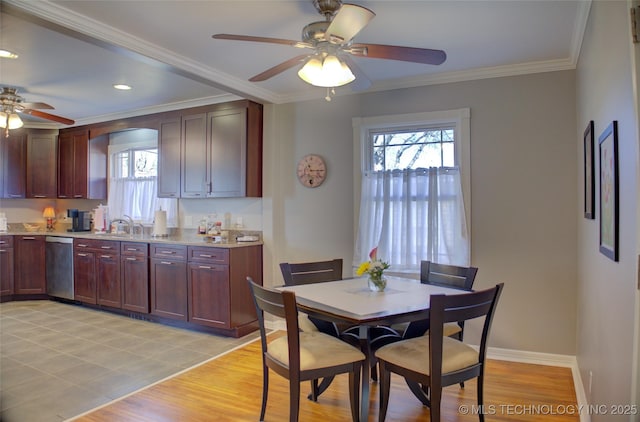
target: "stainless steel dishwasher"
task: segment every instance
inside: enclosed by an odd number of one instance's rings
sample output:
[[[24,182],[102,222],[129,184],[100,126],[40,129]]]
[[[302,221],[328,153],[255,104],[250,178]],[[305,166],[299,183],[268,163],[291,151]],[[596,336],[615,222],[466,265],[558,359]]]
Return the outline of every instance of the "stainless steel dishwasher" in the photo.
[[[47,285],[47,292],[50,296],[73,300],[74,296],[73,252],[73,238],[68,237],[48,236],[45,239],[46,285]]]

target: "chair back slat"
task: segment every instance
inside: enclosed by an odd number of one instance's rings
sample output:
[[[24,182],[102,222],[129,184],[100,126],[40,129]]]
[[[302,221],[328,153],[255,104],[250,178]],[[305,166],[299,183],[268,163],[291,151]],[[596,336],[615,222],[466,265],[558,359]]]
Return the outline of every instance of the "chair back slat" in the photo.
[[[428,261],[421,261],[421,282],[427,284],[431,284],[466,290],[472,290],[473,285],[478,269],[477,267],[463,267],[436,263]]]
[[[280,266],[285,285],[295,285],[316,283],[321,282],[342,280],[343,259],[332,259],[334,260],[300,263],[281,263]]]

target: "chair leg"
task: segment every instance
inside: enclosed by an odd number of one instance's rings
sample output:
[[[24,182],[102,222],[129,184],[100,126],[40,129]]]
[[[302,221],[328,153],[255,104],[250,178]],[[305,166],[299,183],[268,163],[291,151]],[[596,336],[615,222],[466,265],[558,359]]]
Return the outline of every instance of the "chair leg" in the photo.
[[[383,361],[379,361],[378,364],[380,373],[379,388],[379,398],[380,402],[379,415],[378,422],[384,422],[386,418],[388,407],[390,392],[390,385],[391,373],[387,371],[385,365]]]
[[[483,393],[483,386],[484,384],[483,379],[484,371],[484,367],[482,367],[480,371],[480,373],[477,380],[477,397],[479,409],[482,409],[479,413],[479,418],[480,422],[484,422],[484,416]]]
[[[377,362],[375,358],[372,358],[371,371],[371,380],[375,382],[379,381],[378,380]]]
[[[263,390],[261,410],[260,417],[260,421],[264,421],[264,419],[266,411],[266,407],[268,395],[269,374],[269,370],[267,366],[263,364]]]
[[[299,379],[289,379],[290,397],[290,422],[298,422],[299,418],[299,412],[300,390],[300,383]]]
[[[442,387],[440,386],[437,388],[430,388],[430,404],[431,402],[430,411],[430,422],[440,422],[440,416],[441,416],[440,412],[442,392]]]
[[[354,364],[354,368],[349,374],[349,393],[351,409],[352,417],[352,422],[360,422],[360,391],[361,365],[357,364]]]
[[[335,376],[330,376],[322,379],[322,380],[318,385],[317,380],[311,381],[312,389],[311,393],[307,397],[308,399],[317,402],[318,397],[327,389],[332,382]],[[312,397],[315,391],[315,398]],[[314,387],[314,381],[315,383],[315,390]]]
[[[308,399],[312,401],[317,402],[318,394],[318,379],[315,379],[310,381],[311,391],[308,397]]]

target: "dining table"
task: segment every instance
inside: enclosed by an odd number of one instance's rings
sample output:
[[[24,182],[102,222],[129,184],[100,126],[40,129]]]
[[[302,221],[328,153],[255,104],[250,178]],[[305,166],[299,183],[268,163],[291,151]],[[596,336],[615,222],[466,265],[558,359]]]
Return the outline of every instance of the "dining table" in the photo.
[[[419,280],[394,276],[387,276],[387,287],[381,292],[369,290],[367,277],[345,279],[336,281],[277,287],[277,289],[295,292],[298,309],[311,317],[331,322],[356,326],[358,344],[366,357],[361,378],[361,398],[360,421],[368,421],[371,363],[374,358],[371,346],[371,331],[377,327],[389,327],[394,324],[406,322],[423,321],[429,319],[430,296],[436,294],[462,294],[467,292],[462,290],[421,283]]]

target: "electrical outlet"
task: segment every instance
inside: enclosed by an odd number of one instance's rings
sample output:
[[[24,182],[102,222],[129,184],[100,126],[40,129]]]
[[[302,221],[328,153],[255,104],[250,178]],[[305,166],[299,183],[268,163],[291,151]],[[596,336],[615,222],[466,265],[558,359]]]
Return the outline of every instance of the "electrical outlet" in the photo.
[[[185,215],[184,220],[185,227],[189,228],[193,227],[193,217],[190,215]]]

